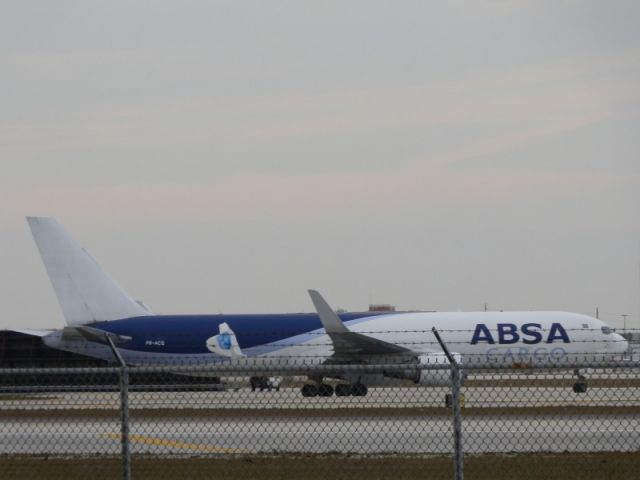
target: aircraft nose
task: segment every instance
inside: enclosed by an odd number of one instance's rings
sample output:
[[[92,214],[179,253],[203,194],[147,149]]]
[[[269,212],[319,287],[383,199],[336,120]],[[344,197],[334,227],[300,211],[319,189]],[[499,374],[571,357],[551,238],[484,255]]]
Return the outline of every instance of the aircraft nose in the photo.
[[[623,353],[627,351],[628,349],[629,344],[627,340],[622,336],[619,334],[613,334],[613,350],[617,353]]]

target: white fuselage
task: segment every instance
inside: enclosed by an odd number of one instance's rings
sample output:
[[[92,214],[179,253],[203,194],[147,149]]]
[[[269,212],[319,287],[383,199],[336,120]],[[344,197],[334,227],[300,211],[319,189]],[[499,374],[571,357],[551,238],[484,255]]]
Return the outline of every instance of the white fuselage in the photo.
[[[627,349],[628,345],[624,338],[613,332],[603,321],[584,315],[562,312],[444,312],[425,313],[418,312],[369,317],[347,323],[349,330],[426,354],[443,351],[431,329],[435,327],[449,350],[461,355],[465,364],[490,367],[497,366],[536,366],[566,363],[575,364],[601,362],[616,358]],[[332,354],[331,340],[319,331],[317,336],[309,340],[270,352],[269,356],[296,358],[303,357],[319,363]]]

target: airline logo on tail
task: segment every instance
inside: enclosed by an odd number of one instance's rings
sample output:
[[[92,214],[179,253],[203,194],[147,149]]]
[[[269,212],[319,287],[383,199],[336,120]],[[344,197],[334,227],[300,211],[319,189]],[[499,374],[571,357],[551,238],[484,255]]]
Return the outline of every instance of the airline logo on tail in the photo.
[[[231,336],[231,335],[227,333],[223,333],[217,336],[217,343],[220,348],[224,350],[230,350],[232,345]]]
[[[221,323],[219,327],[219,334],[209,338],[206,342],[207,349],[211,352],[228,358],[241,357],[245,356],[242,352],[234,332],[227,323]]]

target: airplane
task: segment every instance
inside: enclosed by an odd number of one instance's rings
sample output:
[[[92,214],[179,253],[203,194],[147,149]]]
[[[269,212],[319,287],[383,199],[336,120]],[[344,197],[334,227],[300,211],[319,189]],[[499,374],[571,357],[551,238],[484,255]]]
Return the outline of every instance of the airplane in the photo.
[[[315,365],[335,365],[338,371],[331,377],[339,382],[334,387],[319,375],[309,375],[309,381],[300,390],[304,397],[325,396],[365,396],[369,386],[377,384],[379,376],[340,371],[339,365],[393,365],[402,367],[381,372],[383,378],[396,380],[409,380],[422,385],[450,385],[449,370],[425,368],[434,365],[449,365],[449,360],[434,335],[433,328],[437,330],[457,363],[477,366],[519,368],[560,364],[593,365],[594,361],[609,362],[628,349],[627,341],[601,320],[577,313],[528,311],[516,312],[376,312],[336,313],[316,290],[308,291],[317,313],[270,314],[156,315],[143,303],[132,298],[71,236],[53,217],[26,217],[68,326],[57,330],[13,329],[18,332],[39,336],[48,347],[113,361],[113,346],[128,365],[172,365],[219,364],[251,361],[253,365],[267,365],[269,361],[306,368]],[[577,380],[572,388],[577,393],[587,392],[587,382],[580,370],[576,369]]]

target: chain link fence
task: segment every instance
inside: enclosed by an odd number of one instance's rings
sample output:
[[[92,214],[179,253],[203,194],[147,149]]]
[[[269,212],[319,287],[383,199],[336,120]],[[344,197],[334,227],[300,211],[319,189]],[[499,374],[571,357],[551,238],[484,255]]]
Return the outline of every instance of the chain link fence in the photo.
[[[0,477],[9,479],[36,478],[66,479],[247,478],[373,479],[506,478],[637,478],[640,463],[640,361],[628,356],[608,364],[583,362],[578,372],[568,364],[539,368],[487,368],[468,359],[460,366],[461,387],[456,391],[450,364],[438,363],[418,367],[447,380],[440,385],[417,385],[410,381],[391,378],[403,365],[290,365],[278,359],[262,364],[189,365],[76,368],[0,368]],[[366,396],[353,389],[339,394],[341,382],[329,379],[338,374],[367,379]],[[322,380],[331,390],[303,396],[309,377]],[[577,375],[585,376],[586,392],[576,392]]]

